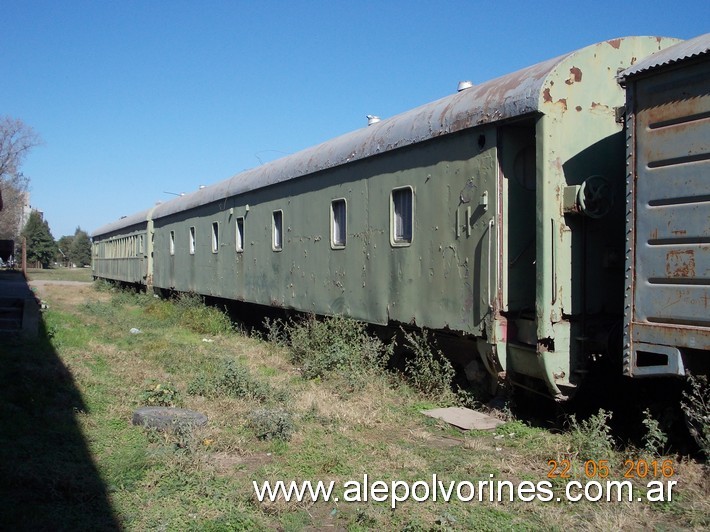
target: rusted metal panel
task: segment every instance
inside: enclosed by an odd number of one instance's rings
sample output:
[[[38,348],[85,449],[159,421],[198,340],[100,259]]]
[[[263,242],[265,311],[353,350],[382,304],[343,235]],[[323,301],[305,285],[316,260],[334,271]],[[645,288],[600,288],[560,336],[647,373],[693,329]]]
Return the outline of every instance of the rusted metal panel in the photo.
[[[628,375],[682,374],[684,370],[684,349],[710,350],[710,60],[710,34],[676,46],[623,74],[628,86],[628,101],[633,137],[629,145],[630,174],[629,193],[627,270],[630,279],[627,285],[625,333],[624,372]]]

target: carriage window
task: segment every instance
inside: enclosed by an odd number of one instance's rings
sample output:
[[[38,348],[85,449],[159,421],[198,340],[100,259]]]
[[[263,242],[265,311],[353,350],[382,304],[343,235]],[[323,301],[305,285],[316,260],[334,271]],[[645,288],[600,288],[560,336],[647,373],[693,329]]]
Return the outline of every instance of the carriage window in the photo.
[[[219,249],[219,222],[212,222],[212,253],[218,253]]]
[[[144,251],[144,236],[142,235],[139,236],[139,241],[138,245],[139,249],[139,255],[142,255]]]
[[[175,233],[174,231],[170,231],[170,238],[169,247],[170,255],[174,255],[175,253]]]
[[[345,199],[338,199],[331,202],[331,247],[336,248],[344,248],[346,243],[346,203]]]
[[[391,210],[392,214],[391,225],[392,229],[391,236],[393,245],[406,245],[411,243],[413,231],[413,190],[409,187],[392,190],[391,199]]]
[[[281,210],[273,211],[273,221],[272,225],[273,229],[273,234],[272,249],[275,251],[279,251],[282,249],[283,239],[283,215]]]
[[[238,217],[236,221],[236,252],[243,252],[244,248],[244,217]]]
[[[195,228],[194,226],[189,228],[189,253],[194,255],[195,254],[196,244],[195,232]]]

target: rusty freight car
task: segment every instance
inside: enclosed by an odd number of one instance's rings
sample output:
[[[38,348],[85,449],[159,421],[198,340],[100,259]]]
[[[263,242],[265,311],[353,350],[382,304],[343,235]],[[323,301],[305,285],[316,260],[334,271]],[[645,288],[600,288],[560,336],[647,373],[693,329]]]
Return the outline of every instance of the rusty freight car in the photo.
[[[621,74],[620,81],[627,89],[627,228],[624,343],[624,374],[632,376],[684,375],[687,369],[707,374],[710,360],[710,33],[669,48],[638,63]]]

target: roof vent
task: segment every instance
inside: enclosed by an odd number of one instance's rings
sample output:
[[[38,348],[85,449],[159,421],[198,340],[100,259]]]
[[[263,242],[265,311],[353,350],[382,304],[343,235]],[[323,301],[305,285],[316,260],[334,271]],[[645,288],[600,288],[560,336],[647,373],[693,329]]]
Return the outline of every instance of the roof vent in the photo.
[[[465,81],[460,81],[458,84],[457,88],[457,92],[460,92],[470,88],[474,86],[473,85],[472,81],[467,80]]]
[[[204,185],[200,185],[199,188],[199,190],[201,190],[207,187]]]
[[[366,117],[368,120],[368,126],[372,125],[381,121],[380,117],[373,115],[366,115]]]

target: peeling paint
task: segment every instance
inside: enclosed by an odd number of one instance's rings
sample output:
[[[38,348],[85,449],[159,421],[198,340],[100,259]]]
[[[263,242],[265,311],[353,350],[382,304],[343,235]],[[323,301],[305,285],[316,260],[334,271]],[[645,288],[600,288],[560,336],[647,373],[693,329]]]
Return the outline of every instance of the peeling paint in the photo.
[[[695,277],[695,257],[694,250],[672,250],[667,253],[666,258],[666,273],[669,278],[691,278]]]
[[[619,38],[615,39],[607,41],[607,43],[611,46],[616,49],[618,49],[620,48],[621,40],[622,39]]]
[[[575,66],[570,69],[570,76],[565,82],[568,86],[578,82],[581,82],[582,78],[582,70]]]

